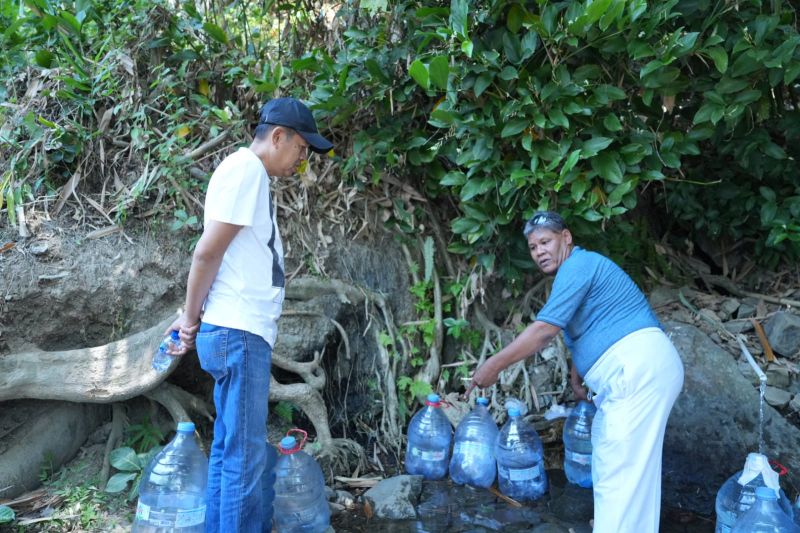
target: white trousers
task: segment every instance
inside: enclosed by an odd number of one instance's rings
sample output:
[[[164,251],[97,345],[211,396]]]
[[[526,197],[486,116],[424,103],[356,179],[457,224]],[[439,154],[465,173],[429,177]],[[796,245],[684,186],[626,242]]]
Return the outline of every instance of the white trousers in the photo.
[[[611,346],[592,367],[583,379],[596,395],[593,400],[598,409],[592,425],[592,469],[594,508],[594,533],[658,533],[660,516],[662,451],[665,429],[670,411],[683,385],[683,365],[675,348],[663,331],[657,328],[645,328],[628,335]]]

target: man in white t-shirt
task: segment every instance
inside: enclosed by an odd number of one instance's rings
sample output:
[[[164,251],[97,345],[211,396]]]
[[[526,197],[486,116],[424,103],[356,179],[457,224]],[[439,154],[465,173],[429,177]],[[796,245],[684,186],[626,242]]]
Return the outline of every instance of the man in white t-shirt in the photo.
[[[270,502],[263,501],[261,477],[266,465],[266,429],[271,357],[284,297],[285,280],[282,243],[277,225],[275,208],[270,195],[270,178],[292,176],[307,157],[309,149],[317,153],[327,153],[334,145],[319,134],[312,114],[304,104],[292,97],[269,100],[262,108],[252,143],[225,158],[213,174],[207,189],[203,233],[195,248],[188,278],[185,310],[166,332],[179,331],[183,346],[172,354],[179,355],[196,346],[201,367],[215,378],[214,399],[216,415],[209,465],[206,518],[206,531],[231,533],[271,531]]]

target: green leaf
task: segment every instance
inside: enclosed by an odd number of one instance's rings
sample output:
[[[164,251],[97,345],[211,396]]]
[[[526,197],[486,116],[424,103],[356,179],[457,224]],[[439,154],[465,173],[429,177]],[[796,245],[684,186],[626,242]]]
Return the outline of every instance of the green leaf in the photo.
[[[762,225],[766,226],[770,224],[774,219],[777,212],[777,207],[776,203],[772,202],[767,202],[762,205],[760,214],[761,218]]]
[[[463,185],[466,181],[466,175],[461,171],[451,171],[444,175],[440,181],[440,185],[445,186],[459,186]]]
[[[108,481],[104,492],[113,493],[119,493],[126,489],[128,483],[135,478],[139,474],[130,472],[118,472],[111,477]]]
[[[776,194],[773,189],[766,187],[762,186],[758,188],[762,197],[769,202],[775,202],[776,198]]]
[[[474,46],[472,41],[467,39],[467,40],[462,41],[461,45],[461,49],[464,54],[468,56],[466,57],[472,58],[473,50]]]
[[[469,0],[451,0],[449,21],[450,27],[456,34],[464,38],[468,38],[467,29],[469,6]]]
[[[620,100],[626,98],[625,92],[621,89],[611,85],[604,84],[596,86],[593,92],[599,103],[604,104],[614,100]]]
[[[602,178],[611,183],[618,184],[622,183],[623,179],[623,173],[617,160],[616,154],[607,152],[604,152],[591,159],[591,163],[592,167]]]
[[[606,116],[603,121],[603,124],[606,129],[611,132],[616,132],[622,130],[622,125],[616,115],[612,113]]]
[[[492,82],[493,76],[489,73],[481,73],[476,80],[473,89],[476,97],[480,96]]]
[[[787,156],[785,151],[781,147],[776,144],[772,142],[766,142],[763,146],[763,150],[765,154],[774,159],[780,159],[778,160],[786,159]]]
[[[537,48],[538,36],[536,32],[532,31],[528,31],[523,37],[521,41],[522,53],[522,58],[523,60],[527,59],[534,54]]]
[[[204,22],[203,27],[204,31],[213,39],[219,43],[227,45],[229,40],[224,30],[219,26],[211,22]]]
[[[453,222],[451,227],[455,234],[465,234],[475,232],[480,226],[480,222],[470,218],[456,218]]]
[[[423,251],[423,255],[425,268],[424,275],[424,279],[427,283],[431,280],[434,266],[434,243],[432,238],[429,236],[424,240]]]
[[[433,84],[441,89],[447,89],[449,70],[448,58],[445,56],[437,56],[432,59],[429,66],[430,78]]]
[[[428,69],[418,58],[412,62],[409,68],[409,74],[423,89],[428,89],[430,85],[430,81]]]
[[[460,197],[462,201],[467,201],[482,193],[486,192],[492,185],[492,181],[487,178],[472,178],[467,180],[460,193]]]
[[[525,9],[517,3],[513,3],[509,9],[506,21],[506,28],[513,33],[517,33],[522,26],[523,20],[525,17]]]
[[[122,447],[113,450],[109,456],[110,464],[118,470],[128,472],[137,472],[142,469],[135,451],[129,447]]]
[[[724,48],[717,46],[708,49],[707,52],[709,54],[713,61],[717,70],[721,73],[725,73],[728,67],[728,57],[726,52]]]
[[[528,127],[529,127],[530,123],[529,119],[525,118],[518,118],[511,121],[505,125],[501,133],[501,138],[505,138],[510,136],[517,135]]]
[[[588,18],[588,22],[592,24],[598,21],[608,9],[611,4],[612,0],[588,0],[590,2],[586,8],[585,14]]]
[[[571,152],[566,161],[562,167],[560,172],[560,176],[562,177],[571,170],[572,170],[579,159],[581,154],[581,150],[577,149]]]
[[[4,505],[0,505],[0,524],[12,523],[15,519],[15,512],[9,507]]]
[[[613,139],[600,136],[590,139],[584,143],[581,152],[583,157],[586,158],[592,157],[609,146],[613,141]]]
[[[560,126],[564,128],[569,128],[569,121],[566,117],[561,109],[557,108],[552,108],[549,113],[548,116],[551,122],[556,125]]]

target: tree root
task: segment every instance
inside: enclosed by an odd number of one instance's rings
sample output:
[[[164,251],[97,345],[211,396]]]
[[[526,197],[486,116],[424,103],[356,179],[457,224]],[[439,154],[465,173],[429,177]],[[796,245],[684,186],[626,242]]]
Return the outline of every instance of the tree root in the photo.
[[[169,413],[175,422],[188,421],[193,420],[189,414],[191,412],[204,416],[208,421],[214,421],[210,411],[210,407],[207,403],[177,386],[163,381],[158,387],[145,393],[144,396],[162,405]]]
[[[110,470],[110,454],[115,449],[122,438],[123,430],[125,422],[125,415],[123,407],[119,402],[112,405],[112,426],[106,444],[100,476],[99,483],[104,491],[109,478]]]

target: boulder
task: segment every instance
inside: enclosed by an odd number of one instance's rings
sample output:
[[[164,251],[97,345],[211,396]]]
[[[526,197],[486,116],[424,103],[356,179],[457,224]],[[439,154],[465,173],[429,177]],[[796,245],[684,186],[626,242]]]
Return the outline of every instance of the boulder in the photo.
[[[771,346],[775,352],[788,357],[794,357],[800,353],[800,316],[784,311],[780,311],[771,317],[767,322],[764,329]]]
[[[717,345],[705,334],[696,327],[682,323],[667,322],[665,326],[684,363],[685,371],[684,388],[672,411],[666,433],[664,447],[662,496],[665,505],[686,509],[705,515],[713,514],[716,492],[728,477],[742,468],[748,452],[759,451],[759,392],[748,377],[743,375],[733,360],[734,356]],[[784,488],[800,486],[800,477],[792,467],[800,464],[800,430],[785,420],[774,408],[764,404],[764,454],[789,467],[790,473],[781,481]]]

